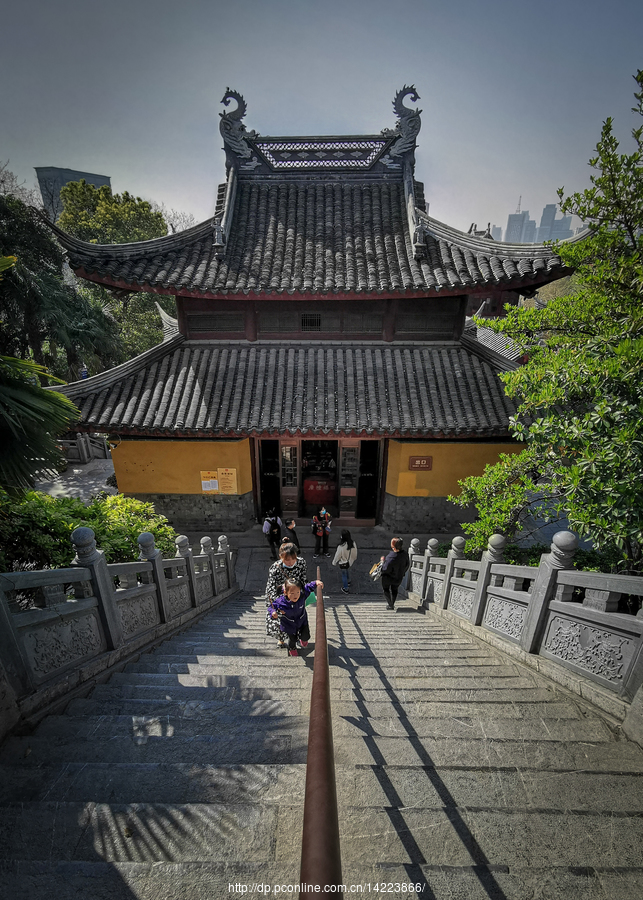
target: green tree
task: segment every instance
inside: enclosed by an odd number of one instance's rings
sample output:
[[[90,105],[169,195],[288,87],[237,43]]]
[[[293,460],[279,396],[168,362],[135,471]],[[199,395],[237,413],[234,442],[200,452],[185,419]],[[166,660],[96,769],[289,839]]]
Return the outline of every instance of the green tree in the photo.
[[[640,571],[643,567],[643,346],[643,126],[633,129],[634,153],[623,154],[614,135],[612,118],[607,118],[590,165],[594,171],[589,189],[566,197],[560,189],[561,211],[577,215],[589,226],[589,236],[580,241],[555,245],[563,263],[575,271],[575,293],[551,299],[544,310],[513,308],[491,327],[515,340],[528,355],[528,364],[503,376],[507,394],[517,402],[517,415],[510,425],[515,436],[526,443],[526,449],[508,465],[502,461],[479,478],[464,479],[462,495],[453,502],[475,502],[480,522],[463,526],[478,547],[484,543],[490,529],[500,528],[510,535],[532,503],[546,506],[550,515],[566,515],[572,528],[602,548],[617,547],[621,554],[621,570]],[[503,487],[512,497],[493,528],[491,498],[503,494]],[[635,113],[643,116],[643,70],[638,72]]]
[[[0,284],[0,353],[24,359],[32,358],[41,366],[46,366],[56,375],[75,381],[81,361],[87,362],[90,371],[97,371],[122,359],[116,324],[105,302],[75,290],[72,278],[65,280],[62,251],[38,213],[13,195],[0,195],[0,254],[14,256],[15,263]]]
[[[61,189],[60,194],[64,207],[57,224],[63,230],[85,241],[101,244],[122,243],[153,239],[167,234],[167,227],[161,212],[153,209],[150,203],[125,191],[121,195],[113,193],[108,185],[97,187],[82,180],[78,182],[70,182]]]
[[[43,470],[54,469],[61,465],[64,459],[55,437],[66,432],[79,417],[79,411],[69,399],[60,393],[43,389],[39,383],[39,377],[49,374],[32,361],[0,356],[0,445],[2,449],[0,456],[0,487],[13,496],[31,487],[37,473]]]
[[[81,181],[64,185],[61,192],[64,208],[58,222],[60,228],[83,240],[95,243],[123,243],[153,239],[167,234],[167,226],[161,209],[146,201],[125,192],[121,195],[113,194],[109,186],[96,187]],[[110,305],[111,313],[117,323],[125,359],[132,358],[162,341],[162,327],[155,304],[159,302],[168,313],[176,315],[176,307],[173,298],[142,292],[135,292]],[[112,298],[109,290],[98,285],[85,282],[81,292],[103,304],[109,304]],[[170,214],[181,222],[181,214],[171,209]]]

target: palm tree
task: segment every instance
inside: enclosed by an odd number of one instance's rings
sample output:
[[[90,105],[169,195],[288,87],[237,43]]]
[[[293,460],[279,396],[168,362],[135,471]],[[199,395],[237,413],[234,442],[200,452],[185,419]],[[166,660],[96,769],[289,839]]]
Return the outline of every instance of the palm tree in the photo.
[[[39,381],[42,376],[50,377],[45,369],[31,361],[0,356],[0,445],[2,449],[0,456],[0,487],[11,494],[17,494],[31,487],[35,476],[40,471],[58,468],[64,459],[60,448],[56,442],[56,435],[66,432],[81,414],[69,399],[60,393],[42,388]]]

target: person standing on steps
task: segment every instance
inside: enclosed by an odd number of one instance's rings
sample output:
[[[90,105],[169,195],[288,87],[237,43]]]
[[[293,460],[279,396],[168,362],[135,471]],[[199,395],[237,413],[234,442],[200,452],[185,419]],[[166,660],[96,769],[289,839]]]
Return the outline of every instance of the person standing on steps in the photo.
[[[391,541],[391,550],[386,557],[381,557],[383,562],[381,579],[383,591],[389,609],[393,610],[398,593],[398,589],[403,579],[409,565],[409,555],[403,547],[403,540],[395,536]]]
[[[317,559],[321,554],[323,545],[323,553],[326,557],[330,557],[328,546],[328,540],[331,528],[331,520],[330,515],[323,505],[315,515],[312,520],[312,531],[315,536],[315,548],[313,556]]]
[[[287,541],[295,544],[298,550],[300,550],[300,545],[297,533],[296,532],[296,522],[293,518],[285,520],[286,534],[282,539],[282,543]]]
[[[349,531],[345,529],[341,533],[340,540],[333,560],[332,565],[338,565],[342,576],[342,593],[349,593],[350,577],[350,568],[356,560],[357,556],[357,545],[352,539]]]
[[[263,533],[265,534],[269,544],[272,560],[278,560],[278,549],[281,542],[281,535],[282,521],[278,516],[275,509],[273,508],[267,511],[263,526]]]
[[[266,634],[276,638],[280,647],[284,648],[283,635],[279,628],[279,623],[272,618],[270,608],[271,603],[282,593],[284,583],[287,578],[294,578],[306,583],[307,565],[303,557],[298,556],[297,549],[293,543],[282,544],[279,550],[279,560],[270,566],[266,588]]]

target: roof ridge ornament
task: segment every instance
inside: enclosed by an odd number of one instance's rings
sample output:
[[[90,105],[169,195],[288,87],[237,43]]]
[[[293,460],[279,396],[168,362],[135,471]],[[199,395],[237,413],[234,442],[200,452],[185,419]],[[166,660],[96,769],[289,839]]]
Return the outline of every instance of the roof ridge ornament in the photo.
[[[241,158],[249,160],[254,154],[246,139],[255,140],[260,135],[255,130],[248,131],[242,121],[246,114],[247,105],[243,97],[239,92],[227,87],[221,103],[227,107],[232,99],[237,102],[237,107],[229,112],[224,111],[219,114],[221,119],[220,126],[220,132],[225,143]],[[245,166],[253,168],[261,163],[254,156],[252,161]]]
[[[414,85],[409,86],[405,85],[397,93],[393,101],[393,108],[399,120],[394,129],[383,129],[382,134],[387,137],[396,137],[395,141],[390,148],[388,153],[379,160],[388,168],[395,169],[401,168],[401,163],[397,159],[410,151],[414,151],[417,137],[421,127],[421,110],[408,107],[403,104],[404,97],[410,97],[413,102],[417,102],[420,98]]]

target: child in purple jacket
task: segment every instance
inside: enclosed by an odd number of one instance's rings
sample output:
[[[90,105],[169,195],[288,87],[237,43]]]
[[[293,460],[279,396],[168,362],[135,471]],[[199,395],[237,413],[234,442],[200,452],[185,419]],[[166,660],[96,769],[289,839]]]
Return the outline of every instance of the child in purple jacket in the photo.
[[[288,578],[284,583],[283,593],[272,602],[269,609],[271,617],[279,620],[280,630],[288,640],[289,656],[299,656],[296,647],[297,640],[299,640],[302,648],[307,647],[310,636],[310,632],[306,608],[306,602],[317,586],[323,587],[323,583],[319,581],[312,581],[306,584],[295,578]]]

